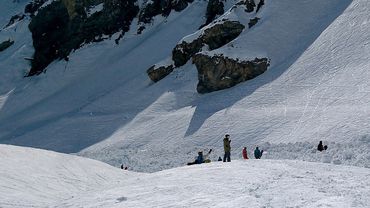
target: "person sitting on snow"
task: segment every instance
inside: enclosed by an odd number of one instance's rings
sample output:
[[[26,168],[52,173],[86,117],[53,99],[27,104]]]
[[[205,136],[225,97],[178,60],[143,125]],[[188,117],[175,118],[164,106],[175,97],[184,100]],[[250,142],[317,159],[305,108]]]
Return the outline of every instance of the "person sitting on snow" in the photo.
[[[200,151],[198,152],[198,156],[196,158],[194,162],[191,162],[186,165],[191,165],[204,163],[208,163],[211,161],[208,158],[210,154],[212,151],[212,149],[210,149],[210,151],[205,155],[204,156],[202,151]]]
[[[249,159],[247,154],[247,150],[245,146],[242,151],[242,155],[244,159]]]
[[[260,152],[258,145],[254,151],[254,155],[256,159],[260,159],[262,157],[263,151],[262,149]]]

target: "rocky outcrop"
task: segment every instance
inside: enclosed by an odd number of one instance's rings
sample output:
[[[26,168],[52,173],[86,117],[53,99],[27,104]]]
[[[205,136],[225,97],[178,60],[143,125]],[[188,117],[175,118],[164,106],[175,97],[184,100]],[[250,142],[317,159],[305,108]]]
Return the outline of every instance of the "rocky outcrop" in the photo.
[[[10,26],[19,21],[23,20],[26,16],[27,15],[22,14],[19,14],[12,16],[8,23],[3,27],[6,28]]]
[[[14,41],[10,40],[6,40],[8,41],[1,42],[0,45],[0,52],[1,52],[5,50],[10,47],[10,46],[14,44]]]
[[[183,41],[183,42],[175,46],[175,47],[172,52],[172,58],[174,62],[174,65],[177,67],[183,66],[193,55],[200,51],[204,44],[200,38],[188,43]]]
[[[146,4],[144,8],[140,11],[139,18],[139,22],[145,23],[149,23],[151,22],[153,17],[159,15],[166,17],[169,15],[172,10],[179,11],[181,11],[187,7],[189,2],[190,3],[194,1],[192,0],[153,0],[149,2],[151,3]]]
[[[43,8],[39,9],[37,14],[32,19],[29,28],[32,33],[33,43],[35,50],[34,56],[32,62],[32,67],[28,75],[30,76],[41,73],[51,62],[57,59],[68,59],[68,55],[72,50],[77,49],[84,43],[94,42],[103,40],[101,35],[110,35],[119,31],[123,32],[128,31],[130,23],[137,14],[139,9],[136,5],[134,0],[62,0],[60,1],[55,1]],[[87,17],[86,10],[87,8],[103,1],[104,5],[103,10],[95,13]]]
[[[218,15],[222,15],[224,12],[224,5],[222,1],[223,0],[209,0],[208,2],[206,14],[206,23],[200,27],[205,27],[203,26],[207,25],[213,21]]]
[[[236,21],[226,21],[222,23],[214,25],[213,27],[204,30],[203,34],[194,40],[190,42],[186,42],[184,41],[177,45],[174,49],[172,53],[173,60],[176,67],[184,65],[194,55],[202,49],[206,45],[208,45],[209,49],[212,50],[216,49],[228,43],[237,37],[241,33],[245,26]]]
[[[34,0],[32,1],[26,5],[25,9],[25,13],[29,13],[32,17],[36,11],[46,2],[49,0]]]
[[[198,54],[193,57],[193,62],[196,66],[198,71],[198,78],[199,82],[197,86],[197,91],[200,93],[206,93],[219,90],[225,89],[234,86],[239,83],[252,79],[265,72],[269,65],[269,60],[266,58],[255,58],[254,60],[246,61],[235,60],[221,55],[213,56],[212,57],[202,54]]]
[[[247,8],[244,10],[248,13],[253,12],[255,7],[256,7],[255,0],[241,0],[243,1],[239,1],[236,5],[243,5]]]
[[[250,28],[254,26],[256,24],[257,24],[260,19],[261,18],[256,17],[252,19],[250,19],[250,23],[249,21],[248,26]]]
[[[157,68],[155,65],[151,67],[147,70],[148,77],[149,76],[152,81],[156,82],[162,79],[168,75],[174,70],[174,66],[173,65],[165,66],[161,66]]]
[[[100,41],[116,32],[122,31],[116,41],[117,45],[128,29],[133,19],[139,14],[139,22],[144,23],[149,23],[155,15],[159,15],[168,16],[172,10],[179,11],[185,9],[192,0],[154,0],[149,2],[140,13],[137,4],[137,0],[62,0],[54,1],[47,5],[42,7],[47,0],[34,0],[26,6],[25,12],[31,16],[32,18],[29,28],[32,34],[35,51],[31,64],[32,66],[28,76],[36,75],[40,73],[53,61],[57,59],[64,59],[68,60],[68,56],[71,51],[80,48],[83,44]],[[97,12],[93,14],[87,14],[90,8],[102,3],[104,4],[103,10]],[[141,33],[145,26],[140,25],[137,33]]]

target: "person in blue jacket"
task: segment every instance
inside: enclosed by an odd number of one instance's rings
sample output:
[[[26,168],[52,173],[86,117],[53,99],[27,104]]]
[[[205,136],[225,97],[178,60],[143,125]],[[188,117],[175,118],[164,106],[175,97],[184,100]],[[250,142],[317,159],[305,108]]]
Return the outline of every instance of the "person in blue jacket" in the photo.
[[[210,149],[210,151],[205,155],[204,156],[202,151],[200,151],[198,152],[198,156],[196,158],[194,162],[190,162],[186,164],[188,165],[191,165],[204,163],[208,163],[211,161],[208,158],[210,154],[212,151],[212,149]]]

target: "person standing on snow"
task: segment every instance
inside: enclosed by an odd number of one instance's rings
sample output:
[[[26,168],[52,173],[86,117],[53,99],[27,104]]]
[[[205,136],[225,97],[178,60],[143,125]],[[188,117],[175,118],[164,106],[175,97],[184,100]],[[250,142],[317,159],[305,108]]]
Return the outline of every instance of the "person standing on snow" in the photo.
[[[321,152],[322,150],[323,152],[324,148],[322,142],[323,141],[320,141],[318,146],[317,149],[317,150]]]
[[[230,147],[231,140],[229,139],[230,135],[228,134],[226,134],[224,140],[223,138],[224,148],[225,153],[224,155],[223,162],[231,162],[230,154],[231,150],[231,145]]]
[[[249,159],[247,154],[247,150],[245,146],[242,151],[242,155],[244,159]]]
[[[258,145],[254,151],[254,155],[256,159],[260,159],[262,157],[263,151],[263,150],[260,151],[258,147]]]

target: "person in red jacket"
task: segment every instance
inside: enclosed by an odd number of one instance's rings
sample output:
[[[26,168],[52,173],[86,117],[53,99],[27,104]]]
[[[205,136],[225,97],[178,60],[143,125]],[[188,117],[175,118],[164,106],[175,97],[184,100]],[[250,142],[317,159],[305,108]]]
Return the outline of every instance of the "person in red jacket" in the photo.
[[[245,146],[242,151],[242,155],[244,159],[249,159],[247,154],[247,150]]]

